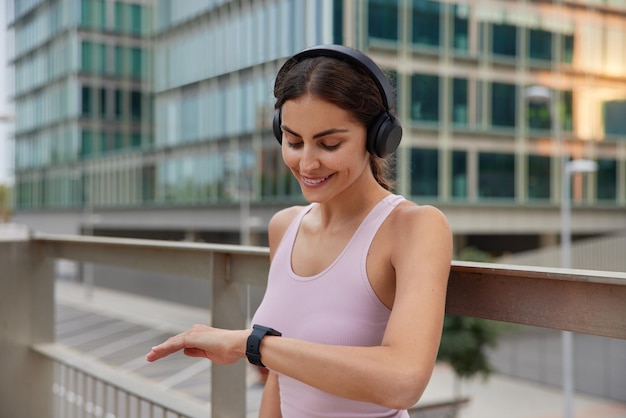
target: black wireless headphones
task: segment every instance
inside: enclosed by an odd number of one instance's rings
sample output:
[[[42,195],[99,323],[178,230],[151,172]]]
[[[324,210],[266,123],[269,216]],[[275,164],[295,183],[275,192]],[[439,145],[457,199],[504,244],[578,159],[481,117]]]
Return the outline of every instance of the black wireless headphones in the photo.
[[[391,86],[388,80],[381,70],[369,57],[357,50],[341,45],[321,45],[308,48],[292,56],[279,70],[278,75],[284,69],[287,63],[298,62],[308,58],[323,56],[338,59],[361,68],[367,72],[376,84],[381,95],[385,109],[368,128],[366,147],[368,152],[382,158],[394,152],[399,145],[402,135],[402,129],[399,120],[392,112],[389,105],[393,96]],[[273,132],[278,142],[282,144],[282,133],[281,126],[282,122],[281,109],[277,108],[274,113],[273,122]]]

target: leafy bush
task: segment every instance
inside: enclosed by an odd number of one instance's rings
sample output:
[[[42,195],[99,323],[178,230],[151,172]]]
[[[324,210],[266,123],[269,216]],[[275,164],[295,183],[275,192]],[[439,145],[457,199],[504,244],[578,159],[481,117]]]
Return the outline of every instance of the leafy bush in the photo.
[[[498,336],[509,326],[498,322],[470,317],[445,314],[442,337],[437,360],[449,363],[458,377],[462,379],[468,379],[480,374],[485,379],[493,371],[485,351],[496,346]],[[472,247],[467,247],[458,255],[457,260],[481,262],[492,262],[493,258],[487,253]]]

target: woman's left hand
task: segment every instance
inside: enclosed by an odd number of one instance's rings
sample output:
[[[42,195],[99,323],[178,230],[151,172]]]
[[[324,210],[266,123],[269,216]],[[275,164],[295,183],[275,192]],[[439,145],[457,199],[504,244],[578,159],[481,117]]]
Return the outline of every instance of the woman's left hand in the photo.
[[[195,357],[203,357],[219,364],[231,364],[245,357],[245,350],[247,338],[251,330],[228,330],[215,328],[204,325],[195,325],[188,330],[182,333],[172,337],[160,344],[153,347],[146,357],[147,361],[152,362],[158,360],[176,352],[182,349],[186,356]]]

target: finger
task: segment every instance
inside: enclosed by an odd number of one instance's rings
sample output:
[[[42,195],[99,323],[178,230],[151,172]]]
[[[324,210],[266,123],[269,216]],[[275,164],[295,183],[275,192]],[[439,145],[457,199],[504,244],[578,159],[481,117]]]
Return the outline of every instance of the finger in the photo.
[[[155,361],[159,359],[167,356],[171,354],[184,348],[184,339],[180,338],[180,336],[170,338],[166,341],[156,346],[152,347],[150,352],[147,354],[146,359],[149,361]]]

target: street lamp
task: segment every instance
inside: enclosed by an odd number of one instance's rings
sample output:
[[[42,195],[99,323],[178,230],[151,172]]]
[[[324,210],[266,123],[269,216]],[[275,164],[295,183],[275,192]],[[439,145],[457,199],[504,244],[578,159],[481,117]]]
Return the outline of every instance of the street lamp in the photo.
[[[597,167],[595,162],[588,160],[579,160],[569,161],[567,152],[563,143],[561,126],[558,108],[558,98],[550,89],[544,86],[535,85],[526,88],[525,97],[531,103],[539,103],[546,104],[549,108],[551,127],[552,132],[557,144],[557,152],[559,156],[562,169],[562,183],[560,208],[561,262],[561,268],[571,268],[571,225],[570,178],[574,173],[595,171]],[[561,331],[562,349],[562,364],[563,370],[562,383],[564,398],[564,418],[573,418],[574,381],[573,370],[573,334],[568,331]]]
[[[576,173],[587,173],[597,171],[597,162],[584,159],[566,161],[563,167],[562,178],[563,178],[561,208],[561,263],[563,268],[571,268],[571,200],[570,187],[572,175]],[[573,417],[573,405],[574,386],[573,363],[573,334],[568,331],[562,331],[563,357],[563,387],[565,399],[564,404],[565,409],[564,413],[564,417],[569,418]]]
[[[590,160],[580,159],[566,162],[563,168],[562,206],[561,227],[562,240],[561,263],[563,268],[571,268],[571,204],[570,187],[572,175],[576,173],[588,173],[597,171],[597,162]]]

